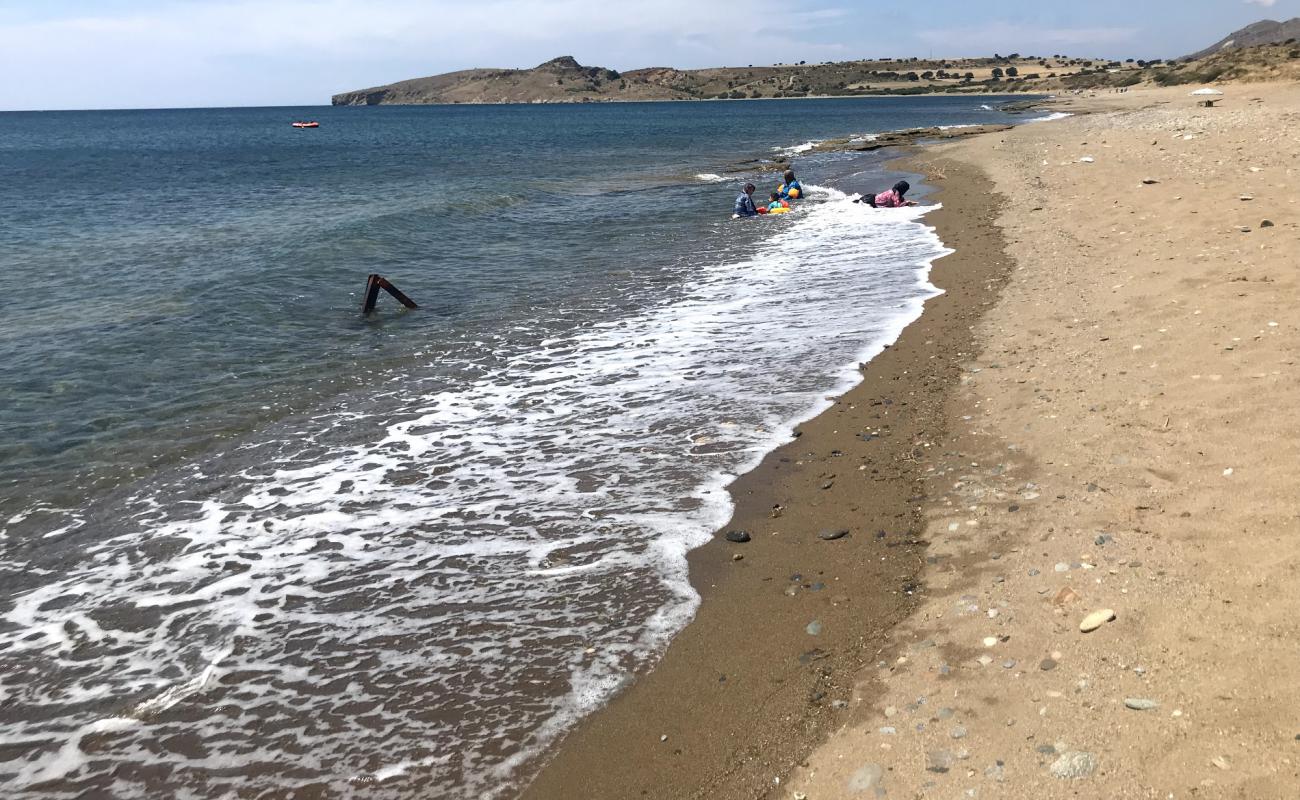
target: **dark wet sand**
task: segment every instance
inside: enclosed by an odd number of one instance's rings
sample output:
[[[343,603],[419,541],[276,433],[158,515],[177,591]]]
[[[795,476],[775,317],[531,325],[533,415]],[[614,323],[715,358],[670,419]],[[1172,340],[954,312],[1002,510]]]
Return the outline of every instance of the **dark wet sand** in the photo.
[[[691,577],[704,600],[695,620],[677,636],[662,659],[624,693],[573,731],[522,796],[530,800],[646,798],[753,798],[766,796],[826,735],[850,721],[859,702],[851,695],[860,667],[889,657],[888,631],[914,608],[914,583],[926,556],[916,513],[924,488],[914,455],[943,437],[945,394],[961,379],[958,365],[970,350],[972,327],[1003,282],[1006,262],[990,181],[974,166],[945,162],[942,173],[929,172],[945,207],[926,218],[957,253],[937,262],[930,279],[946,293],[929,301],[921,319],[907,328],[897,343],[865,367],[862,384],[840,397],[833,408],[801,426],[801,437],[774,452],[730,488],[737,506],[734,518],[714,541],[690,554]],[[727,543],[721,533],[738,528],[754,537],[746,544]],[[827,529],[849,529],[848,537],[826,542],[817,535]],[[821,624],[817,636],[806,631],[813,621]]]

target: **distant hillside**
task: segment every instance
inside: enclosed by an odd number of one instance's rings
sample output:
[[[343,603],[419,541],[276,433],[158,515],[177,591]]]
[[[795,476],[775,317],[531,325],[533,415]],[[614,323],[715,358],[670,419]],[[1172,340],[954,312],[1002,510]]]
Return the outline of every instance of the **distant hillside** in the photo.
[[[1192,60],[1204,58],[1228,50],[1245,48],[1268,44],[1291,43],[1286,41],[1300,38],[1300,16],[1285,22],[1270,20],[1264,20],[1245,27],[1233,33],[1206,49],[1187,57]]]
[[[621,72],[606,68],[580,65],[572,56],[559,57],[531,69],[473,69],[426,77],[335,95],[333,105],[423,104],[548,103],[895,95],[931,93],[1042,93],[1126,88],[1144,84],[1169,85],[1231,81],[1300,80],[1300,49],[1286,33],[1300,30],[1300,17],[1287,23],[1260,22],[1217,44],[1210,54],[1191,61],[1079,59],[1062,55],[1044,56],[1001,55],[972,59],[888,59],[681,70],[661,66]],[[1247,44],[1252,38],[1285,36],[1279,44]]]
[[[333,105],[476,103],[544,103],[708,99],[745,99],[847,95],[914,94],[933,92],[975,93],[1031,91],[1046,87],[1061,77],[1104,69],[1137,70],[1136,64],[1070,58],[1065,56],[1038,57],[1014,55],[977,59],[890,59],[684,70],[656,66],[624,72],[579,64],[572,56],[559,57],[531,69],[472,69],[334,95]]]

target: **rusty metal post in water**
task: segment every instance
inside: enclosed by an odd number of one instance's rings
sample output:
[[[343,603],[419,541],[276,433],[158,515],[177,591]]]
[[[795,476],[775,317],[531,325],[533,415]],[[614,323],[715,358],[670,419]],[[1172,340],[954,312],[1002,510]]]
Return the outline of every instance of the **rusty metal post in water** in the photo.
[[[371,273],[368,277],[363,304],[363,315],[369,315],[375,308],[380,288],[385,290],[407,308],[416,309],[418,305],[381,275]]]

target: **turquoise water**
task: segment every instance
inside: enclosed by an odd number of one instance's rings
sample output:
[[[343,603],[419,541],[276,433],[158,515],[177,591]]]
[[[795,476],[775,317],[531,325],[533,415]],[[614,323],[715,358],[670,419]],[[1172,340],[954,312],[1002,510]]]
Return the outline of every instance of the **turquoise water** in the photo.
[[[0,587],[0,785],[8,796],[172,797],[178,786],[197,795],[287,796],[290,791],[416,796],[420,790],[507,795],[539,751],[658,652],[695,610],[683,557],[729,515],[724,485],[778,443],[920,310],[928,262],[944,251],[917,211],[871,212],[846,196],[892,183],[879,155],[797,153],[796,168],[813,195],[785,220],[729,220],[739,184],[776,182],[753,163],[818,139],[920,126],[999,122],[1008,116],[966,97],[582,106],[397,107],[0,114],[0,289],[10,303],[0,322]],[[374,317],[357,313],[368,272],[381,272],[422,305],[412,313],[384,297]],[[319,130],[290,129],[295,118],[319,119]]]

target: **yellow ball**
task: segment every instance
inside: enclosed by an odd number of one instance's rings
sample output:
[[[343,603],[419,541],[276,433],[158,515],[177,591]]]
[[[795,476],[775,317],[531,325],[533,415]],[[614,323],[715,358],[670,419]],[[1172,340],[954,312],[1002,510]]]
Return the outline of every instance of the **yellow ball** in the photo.
[[[800,195],[800,190],[796,188],[794,189],[789,189],[788,196],[793,199],[797,199]]]

